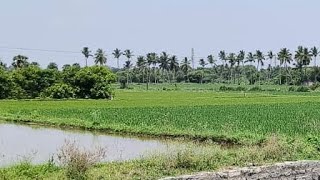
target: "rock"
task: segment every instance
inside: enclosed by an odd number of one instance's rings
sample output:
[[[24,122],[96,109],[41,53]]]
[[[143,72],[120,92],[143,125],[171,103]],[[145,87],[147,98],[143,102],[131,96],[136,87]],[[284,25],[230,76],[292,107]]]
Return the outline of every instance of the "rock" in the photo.
[[[249,166],[251,167],[238,168],[230,170],[218,172],[204,172],[192,175],[188,175],[177,177],[172,177],[161,179],[164,180],[226,180],[224,179],[233,180],[255,180],[280,179],[287,180],[291,179],[302,180],[320,180],[320,161],[298,161],[296,162],[290,162],[278,163],[271,165],[257,167]]]

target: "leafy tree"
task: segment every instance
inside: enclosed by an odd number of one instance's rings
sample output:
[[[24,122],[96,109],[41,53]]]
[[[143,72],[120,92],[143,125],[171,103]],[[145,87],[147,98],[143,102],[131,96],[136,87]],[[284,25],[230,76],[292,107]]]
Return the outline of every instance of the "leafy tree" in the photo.
[[[91,54],[91,52],[88,47],[83,47],[82,52],[83,56],[84,54],[85,59],[86,67],[88,66],[88,58],[94,55]]]
[[[48,88],[43,92],[41,94],[42,97],[47,97],[57,99],[59,99],[74,98],[76,93],[75,89],[69,85],[64,83],[58,83],[53,85]]]
[[[86,67],[81,69],[76,73],[75,78],[75,83],[74,87],[76,90],[76,96],[80,98],[102,98],[111,99],[113,95],[112,89],[111,87],[111,83],[115,82],[115,76],[107,67],[101,66],[94,66],[90,67]],[[108,90],[108,92],[101,93],[106,90]]]
[[[56,63],[52,62],[50,62],[47,67],[47,69],[51,69],[58,70],[58,65]]]
[[[20,68],[28,66],[29,62],[28,64],[28,57],[22,55],[18,55],[13,57],[13,61],[12,66],[15,68]]]
[[[96,66],[97,64],[101,64],[99,65],[102,66],[106,64],[107,62],[107,58],[104,51],[102,49],[98,49],[96,53],[95,54],[95,62]]]

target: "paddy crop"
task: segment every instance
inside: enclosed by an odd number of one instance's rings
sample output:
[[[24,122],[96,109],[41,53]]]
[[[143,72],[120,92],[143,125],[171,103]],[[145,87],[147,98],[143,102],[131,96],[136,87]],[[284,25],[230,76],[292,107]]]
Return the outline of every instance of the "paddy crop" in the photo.
[[[0,118],[4,120],[29,121],[44,124],[66,126],[71,126],[109,131],[158,136],[183,137],[198,139],[210,139],[214,141],[231,141],[236,143],[243,142],[257,142],[266,137],[275,134],[283,136],[300,137],[319,136],[320,122],[320,98],[312,94],[303,96],[295,95],[273,95],[265,93],[225,93],[203,92],[184,92],[180,91],[168,92],[161,91],[141,92],[119,91],[114,101],[94,100],[43,101],[0,101]]]

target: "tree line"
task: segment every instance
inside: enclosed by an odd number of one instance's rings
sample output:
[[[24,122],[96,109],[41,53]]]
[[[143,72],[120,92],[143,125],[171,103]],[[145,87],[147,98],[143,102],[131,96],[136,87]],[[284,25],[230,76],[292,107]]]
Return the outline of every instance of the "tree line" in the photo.
[[[316,46],[311,48],[300,46],[292,52],[287,48],[283,48],[278,52],[269,51],[265,53],[260,50],[253,52],[246,52],[242,50],[237,53],[231,52],[221,51],[215,56],[211,53],[205,58],[200,58],[198,67],[192,68],[190,58],[186,57],[179,60],[176,55],[170,55],[166,52],[157,53],[153,52],[147,54],[143,56],[137,56],[134,65],[133,61],[134,53],[130,50],[126,50],[122,52],[120,49],[115,49],[112,54],[113,59],[117,61],[117,68],[112,69],[118,76],[118,80],[124,87],[131,83],[146,83],[147,85],[151,83],[176,82],[207,83],[247,84],[258,84],[300,85],[304,84],[318,82],[320,77],[320,70],[317,65],[317,58],[319,55],[319,50]],[[127,59],[120,68],[120,60],[123,55]],[[98,61],[95,55],[95,63]],[[85,57],[90,57],[84,53]],[[314,62],[312,66],[312,61]]]
[[[29,62],[28,56],[18,55],[13,58],[13,62],[9,67],[0,60],[0,99],[23,99],[46,98],[53,98],[57,99],[68,98],[80,98],[103,99],[111,99],[114,95],[111,85],[116,79],[116,75],[108,68],[104,66],[100,66],[82,67],[77,63],[71,65],[67,64],[63,66],[61,70],[58,69],[58,65],[53,62],[48,64],[47,68],[41,68],[37,62]]]

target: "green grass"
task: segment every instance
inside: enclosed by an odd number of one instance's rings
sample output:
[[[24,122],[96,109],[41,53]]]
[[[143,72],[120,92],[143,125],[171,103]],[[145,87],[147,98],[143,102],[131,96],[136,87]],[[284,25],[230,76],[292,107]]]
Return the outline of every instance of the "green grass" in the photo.
[[[299,95],[290,93],[286,94],[278,95],[266,93],[247,93],[235,92],[231,93],[202,91],[198,92],[190,91],[152,91],[146,92],[142,91],[118,90],[114,101],[98,100],[41,101],[0,101],[0,119],[6,120],[25,121],[29,121],[44,124],[64,126],[71,126],[108,131],[157,136],[182,136],[193,139],[211,139],[214,141],[225,141],[239,143],[255,143],[259,142],[266,137],[274,134],[297,137],[320,136],[320,99],[318,95],[313,93]]]
[[[99,164],[90,169],[87,173],[88,179],[96,180],[97,179],[112,179],[116,180],[129,179],[158,179],[163,177],[174,176],[193,173],[201,171],[212,171],[232,167],[245,166],[249,164],[262,165],[262,164],[292,160],[313,159],[320,159],[320,153],[312,145],[290,138],[279,138],[274,136],[268,139],[265,143],[260,146],[245,146],[234,148],[226,148],[216,145],[208,145],[190,144],[190,146],[171,152],[162,153],[141,159],[124,162],[115,162]],[[66,169],[58,167],[52,164],[47,164],[34,166],[24,162],[15,166],[0,169],[0,179],[23,179],[27,180],[40,179],[66,179]]]

